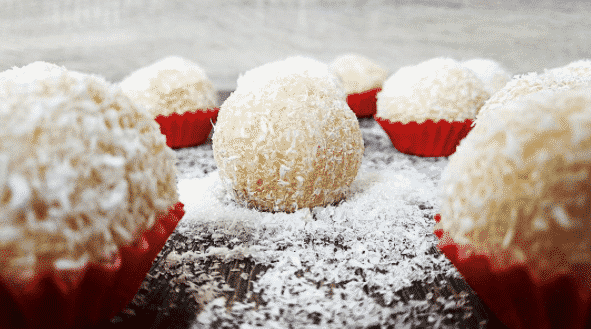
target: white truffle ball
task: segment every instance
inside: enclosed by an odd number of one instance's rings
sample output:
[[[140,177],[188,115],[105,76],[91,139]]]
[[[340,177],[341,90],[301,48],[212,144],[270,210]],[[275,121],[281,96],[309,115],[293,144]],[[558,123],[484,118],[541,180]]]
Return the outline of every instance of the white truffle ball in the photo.
[[[591,59],[584,59],[576,61],[572,62],[565,66],[556,68],[547,71],[545,72],[570,74],[575,75],[581,77],[591,77]]]
[[[344,91],[328,70],[326,65],[311,59],[295,57],[261,66],[250,71],[238,80],[238,87],[222,105],[213,134],[213,152],[222,180],[228,189],[232,190],[237,201],[264,211],[279,211],[292,212],[300,208],[320,206],[336,203],[346,197],[350,185],[358,173],[364,149],[362,136],[356,117],[345,101]]]
[[[217,96],[215,88],[203,69],[196,64],[186,59],[176,56],[169,56],[150,65],[139,69],[128,76],[120,84],[121,88],[125,94],[138,104],[145,107],[155,117],[159,115],[167,116],[173,113],[182,114],[189,111],[202,111],[215,108],[217,104]]]
[[[344,99],[346,96],[342,82],[339,77],[333,74],[330,70],[328,65],[312,58],[301,56],[292,56],[280,61],[271,62],[260,66],[254,69],[248,71],[242,75],[237,80],[237,89],[258,91],[263,86],[271,81],[277,80],[281,77],[285,78],[290,76],[303,74],[312,79],[318,79],[323,80],[328,77],[334,85],[335,95]]]
[[[379,65],[368,58],[357,54],[346,54],[338,57],[330,64],[330,68],[333,73],[340,77],[347,94],[360,93],[376,88],[380,88],[389,75],[388,71],[381,67]]]
[[[474,72],[453,59],[447,58],[435,58],[413,66],[403,67],[385,81],[381,91],[377,97],[377,116],[391,121],[404,123],[413,122],[421,123],[429,119],[435,122],[440,120],[453,121],[463,121],[467,119],[474,119],[480,108],[489,97],[482,81],[476,76]]]
[[[544,90],[524,96],[480,117],[479,123],[460,144],[443,172],[441,182],[441,221],[436,227],[448,232],[455,243],[474,245],[475,249],[493,255],[493,259],[501,268],[505,264],[525,262],[538,273],[551,274],[566,268],[573,263],[591,263],[591,252],[588,247],[591,242],[589,216],[591,209],[591,89],[587,87],[571,90]]]
[[[38,262],[59,263],[61,267],[83,263],[109,260],[112,253],[121,245],[133,242],[137,236],[154,225],[156,216],[166,211],[177,202],[175,155],[165,144],[165,140],[156,123],[145,110],[137,108],[116,86],[108,83],[102,78],[70,71],[50,63],[36,62],[26,66],[2,72],[0,79],[0,255],[11,255],[8,261],[0,261],[0,271],[23,273],[34,268]]]
[[[579,86],[588,85],[591,81],[591,77],[576,76],[564,71],[557,70],[555,71],[548,71],[544,74],[540,74],[533,72],[527,74],[514,76],[504,87],[487,100],[480,110],[479,117],[485,113],[496,110],[503,107],[509,102],[517,99],[520,97],[544,90],[565,90]],[[475,125],[478,125],[478,120],[476,120]]]
[[[476,75],[484,84],[486,90],[491,96],[502,88],[511,80],[511,76],[507,70],[499,63],[491,59],[477,58],[463,62],[464,66],[472,70]]]

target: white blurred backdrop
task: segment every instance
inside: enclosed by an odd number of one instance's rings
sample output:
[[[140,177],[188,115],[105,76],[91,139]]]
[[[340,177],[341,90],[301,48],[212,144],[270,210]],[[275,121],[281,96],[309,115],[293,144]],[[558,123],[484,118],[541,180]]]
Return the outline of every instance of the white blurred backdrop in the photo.
[[[293,55],[307,55],[328,62],[342,53],[355,52],[368,56],[394,72],[398,68],[438,56],[449,56],[460,60],[478,57],[492,58],[502,63],[514,73],[537,71],[566,64],[572,61],[590,57],[591,23],[588,18],[591,6],[587,1],[522,1],[449,0],[271,0],[229,1],[207,0],[196,1],[138,0],[0,0],[0,71],[37,60],[53,62],[76,70],[99,74],[116,83],[132,71],[168,55],[179,55],[195,61],[203,67],[219,89],[233,89],[240,73],[259,65]]]

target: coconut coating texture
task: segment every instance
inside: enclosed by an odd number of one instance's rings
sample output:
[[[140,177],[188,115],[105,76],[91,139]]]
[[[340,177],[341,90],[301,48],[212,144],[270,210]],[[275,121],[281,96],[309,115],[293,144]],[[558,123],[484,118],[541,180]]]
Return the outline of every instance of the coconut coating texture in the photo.
[[[571,74],[582,77],[587,77],[591,76],[591,60],[587,59],[582,60],[574,61],[565,66],[557,68],[552,69],[545,72],[553,72],[551,73],[562,72],[567,74]]]
[[[340,77],[347,94],[359,93],[373,89],[380,88],[389,75],[388,71],[381,67],[379,65],[368,58],[357,54],[346,54],[338,57],[330,64],[330,68],[334,74]]]
[[[173,113],[182,114],[188,111],[194,111],[212,109],[217,106],[217,94],[213,85],[202,68],[187,59],[175,56],[170,56],[134,72],[123,80],[120,85],[125,94],[138,104],[147,108],[154,118],[159,115],[167,116]]]
[[[381,91],[377,96],[377,116],[391,121],[404,123],[413,122],[421,123],[429,119],[435,122],[440,120],[453,121],[463,121],[467,119],[474,119],[480,108],[490,96],[483,83],[474,72],[453,59],[447,58],[435,58],[413,66],[403,67],[385,81]]]
[[[488,93],[492,95],[501,89],[511,80],[511,76],[507,70],[497,62],[491,59],[478,58],[470,60],[461,63],[466,67],[472,70],[483,83]]]
[[[333,88],[334,96],[346,99],[346,95],[343,84],[340,78],[331,71],[328,65],[313,58],[302,56],[293,56],[279,61],[271,62],[250,70],[239,76],[237,80],[237,90],[239,89],[243,92],[246,90],[257,91],[263,88],[268,82],[276,80],[281,77],[287,77],[305,74],[307,78],[318,80],[326,80],[327,76],[330,81],[328,88]]]
[[[364,150],[362,135],[355,115],[346,104],[344,92],[325,65],[310,59],[302,58],[289,58],[283,61],[267,64],[247,72],[238,83],[238,88],[222,105],[213,136],[213,151],[222,181],[233,193],[236,200],[248,206],[264,211],[279,211],[292,212],[300,208],[321,206],[336,203],[345,198],[360,166]]]
[[[0,273],[22,275],[31,274],[36,264],[52,264],[57,268],[74,268],[90,262],[108,261],[119,246],[133,242],[139,234],[153,226],[157,215],[165,212],[177,202],[175,155],[165,142],[156,123],[145,110],[137,108],[118,88],[100,77],[69,71],[62,67],[42,62],[37,62],[21,67],[0,73],[0,197]]]
[[[491,255],[499,267],[518,262],[526,262],[537,276],[548,277],[568,270],[572,264],[591,264],[591,229],[590,218],[591,206],[591,89],[585,87],[574,90],[542,91],[524,96],[494,111],[486,113],[478,119],[480,123],[468,135],[449,159],[449,163],[443,172],[441,182],[441,222],[435,226],[449,232],[456,243],[474,245],[477,250]]]
[[[577,76],[565,71],[548,71],[544,74],[540,74],[533,72],[522,75],[516,75],[500,90],[489,98],[479,112],[479,116],[485,113],[496,110],[503,107],[508,103],[523,96],[545,90],[567,90],[575,87],[587,85],[591,82],[591,77],[587,77]],[[478,119],[474,124],[478,126]]]

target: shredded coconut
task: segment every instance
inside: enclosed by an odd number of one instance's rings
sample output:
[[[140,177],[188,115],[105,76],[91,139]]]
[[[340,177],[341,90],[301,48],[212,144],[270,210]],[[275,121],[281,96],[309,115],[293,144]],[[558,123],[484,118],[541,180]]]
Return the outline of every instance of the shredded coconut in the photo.
[[[443,120],[450,121],[462,121],[475,118],[480,108],[490,96],[483,83],[474,72],[453,59],[447,58],[435,58],[413,66],[403,67],[385,81],[381,91],[377,96],[377,116],[391,121],[404,123],[413,122],[421,123],[429,119],[435,121]]]
[[[233,190],[235,199],[244,202],[261,210],[272,211],[294,211],[300,208],[331,204],[343,199],[360,166],[364,150],[362,136],[357,119],[346,103],[343,90],[324,64],[310,59],[296,57],[265,65],[248,72],[238,80],[238,88],[222,105],[212,139],[214,156],[224,183]]]
[[[340,77],[347,94],[359,93],[373,89],[380,88],[389,75],[388,71],[384,69],[367,57],[356,54],[346,54],[338,57],[330,64],[330,68],[334,74]]]
[[[237,79],[237,90],[258,92],[267,84],[301,75],[306,77],[315,82],[323,84],[323,88],[319,89],[326,89],[318,92],[332,92],[334,96],[345,99],[346,95],[340,79],[330,71],[329,66],[315,59],[301,56],[293,56],[280,61],[268,63],[246,72]]]
[[[208,303],[195,320],[195,327],[214,327],[214,322],[238,318],[246,326],[264,325],[335,328],[377,325],[391,322],[401,310],[395,307],[397,300],[393,292],[409,286],[414,280],[433,281],[442,273],[460,277],[445,257],[428,252],[437,241],[432,233],[436,188],[431,178],[417,171],[408,160],[394,162],[382,171],[362,170],[352,184],[349,197],[337,205],[301,209],[292,213],[268,213],[245,207],[232,200],[232,192],[224,187],[217,171],[199,179],[184,179],[179,181],[180,200],[185,204],[186,213],[176,232],[188,236],[201,232],[212,232],[241,241],[239,252],[209,248],[205,253],[216,253],[223,258],[247,255],[257,264],[273,265],[253,283],[253,293],[259,294],[263,301],[258,306],[247,302],[235,302],[231,309],[226,308],[224,299]],[[369,290],[382,298],[386,308],[364,290]],[[438,163],[447,161],[439,158]]]
[[[511,80],[511,76],[506,69],[497,62],[491,59],[476,58],[476,59],[469,60],[461,63],[466,67],[472,70],[476,75],[484,84],[486,90],[491,96],[501,89]]]
[[[0,272],[11,272],[24,275],[42,261],[52,263],[58,268],[77,267],[90,262],[109,260],[112,253],[121,245],[129,243],[141,232],[152,227],[157,214],[164,212],[177,201],[175,159],[174,153],[167,147],[155,121],[143,110],[137,108],[117,87],[106,82],[103,78],[70,71],[50,63],[36,62],[26,66],[6,71],[0,74],[0,219],[0,252],[3,256],[0,266]]]
[[[582,77],[591,77],[591,59],[584,59],[582,60],[574,61],[565,66],[544,71],[546,72],[557,73],[563,72],[562,73],[570,74]]]
[[[516,75],[500,90],[487,100],[480,110],[479,115],[491,111],[495,111],[510,102],[522,96],[527,95],[544,90],[566,90],[577,86],[588,85],[591,81],[591,76],[586,77],[574,75],[564,70],[547,71],[543,74],[532,72],[522,75]],[[476,120],[474,125],[478,125],[478,120]]]
[[[208,78],[204,70],[196,64],[186,59],[175,56],[170,56],[134,72],[123,80],[120,85],[125,94],[138,104],[147,108],[150,113],[155,117],[159,115],[167,116],[173,113],[181,114],[186,112],[211,109],[217,106],[217,94],[212,83]]]
[[[438,227],[450,232],[451,237],[458,243],[469,243],[498,256],[499,264],[527,260],[538,275],[552,275],[578,262],[591,263],[591,254],[587,247],[590,241],[589,228],[591,177],[591,89],[581,87],[571,90],[545,90],[525,96],[479,116],[479,123],[460,144],[443,173],[441,184],[441,221]],[[507,251],[507,260],[500,256],[498,250]]]

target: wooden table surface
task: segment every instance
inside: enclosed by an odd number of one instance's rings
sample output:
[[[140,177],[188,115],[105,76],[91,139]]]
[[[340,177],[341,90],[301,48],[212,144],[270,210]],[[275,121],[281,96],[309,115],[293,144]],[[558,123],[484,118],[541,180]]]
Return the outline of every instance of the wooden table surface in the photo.
[[[95,328],[199,328],[194,323],[196,317],[204,307],[197,293],[198,287],[206,284],[219,287],[218,292],[227,297],[225,306],[230,309],[235,301],[250,302],[265,306],[267,302],[264,295],[252,293],[252,283],[270,267],[255,263],[249,256],[243,259],[226,262],[215,257],[210,257],[196,261],[181,260],[174,262],[167,261],[167,257],[173,251],[179,254],[192,250],[202,252],[210,247],[233,247],[234,242],[226,237],[215,236],[210,233],[189,236],[175,231],[170,237],[165,246],[156,259],[133,301],[122,311],[109,321],[103,322]],[[429,282],[413,281],[412,285],[394,292],[396,302],[385,303],[382,297],[370,287],[364,289],[364,293],[371,297],[382,307],[398,308],[406,311],[395,312],[396,320],[386,327],[425,328],[506,328],[472,290],[464,280],[452,276],[438,275],[436,280]],[[241,320],[224,318],[213,322],[215,328],[239,328]],[[336,241],[308,241],[307,243],[331,244],[336,248],[347,248]],[[359,119],[362,129],[377,124],[373,119]],[[433,245],[427,252],[438,256],[439,250]],[[418,206],[432,219],[433,210]],[[220,94],[220,103],[230,94],[223,90]],[[373,149],[367,145],[371,142],[364,136],[366,147],[366,154]],[[211,150],[211,138],[205,145],[199,147]],[[390,152],[399,152],[390,145]],[[317,287],[324,283],[317,281]]]

